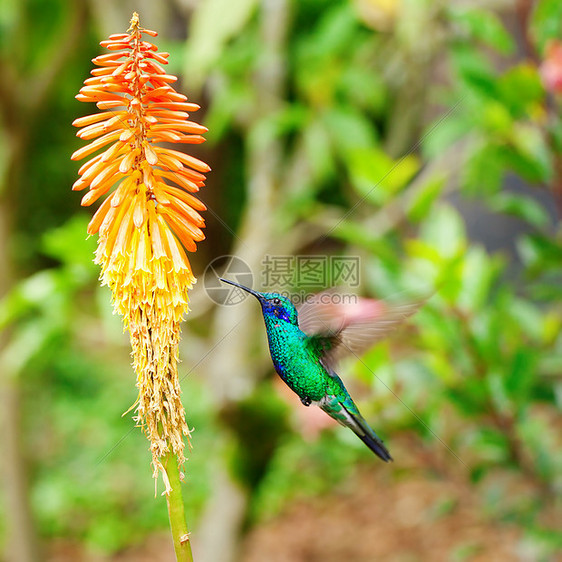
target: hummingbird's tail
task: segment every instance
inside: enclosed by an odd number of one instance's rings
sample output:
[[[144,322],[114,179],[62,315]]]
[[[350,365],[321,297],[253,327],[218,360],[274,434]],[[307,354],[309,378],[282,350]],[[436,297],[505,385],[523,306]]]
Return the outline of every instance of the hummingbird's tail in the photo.
[[[389,452],[381,440],[374,431],[359,413],[351,413],[343,404],[343,408],[348,415],[346,424],[375,454],[385,462],[389,462],[393,460]]]
[[[361,415],[357,407],[351,398],[341,380],[337,375],[332,374],[330,380],[335,387],[335,392],[327,394],[318,404],[320,408],[342,425],[348,427],[380,458],[384,461],[388,462],[393,460],[389,452],[384,445],[382,441]]]

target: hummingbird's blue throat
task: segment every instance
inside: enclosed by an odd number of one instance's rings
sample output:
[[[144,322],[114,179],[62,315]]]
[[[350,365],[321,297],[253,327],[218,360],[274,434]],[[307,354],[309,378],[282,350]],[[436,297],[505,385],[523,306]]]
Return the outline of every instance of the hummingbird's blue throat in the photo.
[[[292,316],[291,311],[284,307],[277,305],[271,303],[271,302],[266,301],[262,303],[262,308],[263,314],[271,318],[276,319],[282,320],[288,322],[294,323]]]

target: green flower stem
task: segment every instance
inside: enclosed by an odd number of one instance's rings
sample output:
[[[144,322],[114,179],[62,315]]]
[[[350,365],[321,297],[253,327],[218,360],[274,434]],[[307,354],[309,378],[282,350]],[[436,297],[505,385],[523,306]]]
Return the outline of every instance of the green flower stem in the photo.
[[[176,557],[177,562],[193,562],[193,558],[184,508],[181,486],[180,475],[176,456],[170,452],[163,458],[163,465],[165,469],[172,489],[170,493],[166,494],[170,524]]]

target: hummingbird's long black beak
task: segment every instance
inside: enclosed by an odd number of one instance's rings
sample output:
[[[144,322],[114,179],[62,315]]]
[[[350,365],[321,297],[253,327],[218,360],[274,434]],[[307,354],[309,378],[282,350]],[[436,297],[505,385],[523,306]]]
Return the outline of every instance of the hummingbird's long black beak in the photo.
[[[226,283],[237,287],[255,296],[258,300],[262,301],[262,295],[258,292],[250,288],[240,284],[223,278],[219,278],[219,280]]]

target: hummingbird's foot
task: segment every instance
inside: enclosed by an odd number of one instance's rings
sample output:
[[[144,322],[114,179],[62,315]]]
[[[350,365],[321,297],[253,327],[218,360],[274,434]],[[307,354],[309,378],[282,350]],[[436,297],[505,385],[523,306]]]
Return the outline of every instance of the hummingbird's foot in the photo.
[[[301,398],[301,401],[304,406],[310,406],[312,401],[311,400],[309,397],[305,397]]]

